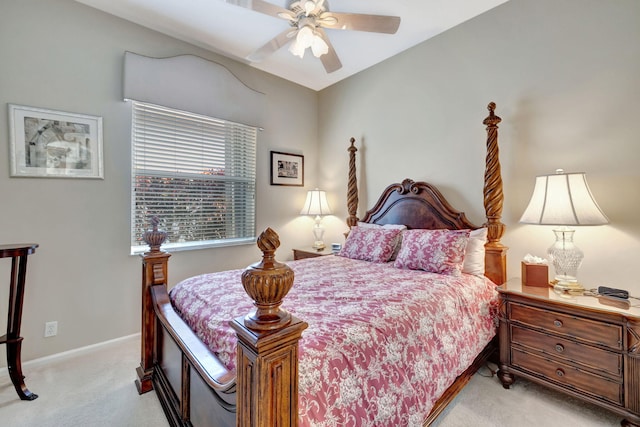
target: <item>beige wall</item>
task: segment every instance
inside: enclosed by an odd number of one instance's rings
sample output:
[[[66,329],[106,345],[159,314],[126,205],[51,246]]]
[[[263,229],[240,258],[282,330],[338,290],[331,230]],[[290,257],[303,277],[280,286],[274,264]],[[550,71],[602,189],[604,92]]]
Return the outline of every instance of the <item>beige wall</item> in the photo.
[[[130,106],[122,100],[122,64],[125,51],[159,57],[183,54],[195,54],[225,65],[249,86],[266,94],[269,111],[266,125],[258,140],[258,231],[270,226],[282,235],[281,259],[291,258],[291,248],[311,241],[312,219],[297,216],[307,191],[316,185],[317,93],[241,64],[100,12],[70,0],[12,0],[0,2],[0,153],[0,243],[37,242],[41,246],[30,259],[22,334],[24,338],[23,359],[27,360],[135,333],[140,330],[140,263],[138,257],[129,256],[130,194]],[[103,116],[105,180],[9,178],[7,103]],[[174,253],[170,273],[171,283],[200,272],[243,267],[260,259],[258,249],[247,246]],[[269,185],[269,150],[305,154],[307,187],[273,187]],[[0,261],[0,304],[6,305],[10,262]],[[43,339],[44,322],[59,321],[58,336]],[[6,309],[0,309],[0,327],[5,327]]]
[[[482,123],[488,102],[495,101],[503,121],[500,127],[501,158],[505,197],[503,219],[508,229],[503,241],[509,248],[509,276],[519,276],[519,262],[527,252],[543,256],[554,239],[550,227],[517,224],[533,190],[534,176],[560,169],[585,172],[595,197],[611,221],[610,225],[577,229],[575,242],[586,254],[579,276],[587,286],[607,285],[628,288],[640,297],[640,282],[635,278],[640,252],[640,189],[640,143],[640,78],[640,2],[633,0],[512,0],[492,10],[320,93],[320,164],[332,165],[335,154],[345,152],[351,135],[359,140],[361,196],[362,205],[370,208],[383,187],[406,177],[429,181],[441,187],[446,197],[477,223],[483,223],[482,186],[486,135]],[[318,181],[339,200],[345,199],[346,162],[338,167],[321,168]]]

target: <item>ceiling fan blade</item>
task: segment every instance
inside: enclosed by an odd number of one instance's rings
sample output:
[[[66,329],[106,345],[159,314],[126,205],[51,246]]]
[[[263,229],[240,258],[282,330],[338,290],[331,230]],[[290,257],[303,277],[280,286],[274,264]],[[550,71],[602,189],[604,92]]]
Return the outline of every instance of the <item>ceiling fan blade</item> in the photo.
[[[279,18],[290,19],[295,19],[295,15],[289,10],[278,6],[263,0],[224,0],[228,3],[252,10],[275,17]]]
[[[392,34],[396,33],[400,24],[401,18],[394,16],[359,14],[331,12],[325,12],[319,16],[320,25],[325,28],[362,31]]]
[[[320,28],[315,29],[319,35],[324,40],[328,47],[328,52],[320,57],[320,59],[327,73],[331,73],[343,67],[325,31]]]
[[[276,36],[261,47],[246,57],[252,62],[260,62],[268,56],[281,48],[290,42],[293,38],[297,31],[289,28]]]

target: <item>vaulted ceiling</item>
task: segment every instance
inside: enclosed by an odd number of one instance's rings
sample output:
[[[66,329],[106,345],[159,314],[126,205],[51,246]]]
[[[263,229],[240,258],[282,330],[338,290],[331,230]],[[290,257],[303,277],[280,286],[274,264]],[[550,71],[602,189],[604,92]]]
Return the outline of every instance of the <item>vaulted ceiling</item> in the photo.
[[[327,28],[325,32],[342,64],[341,68],[331,73],[327,73],[320,60],[307,51],[302,59],[291,54],[286,46],[280,48],[260,62],[251,62],[246,57],[291,26],[287,20],[251,10],[252,0],[75,0],[81,3],[244,63],[314,90],[320,90],[376,64],[507,1],[499,0],[326,0],[330,12],[397,16],[401,18],[399,29],[395,34],[388,34]],[[292,0],[264,0],[282,8],[287,8]]]

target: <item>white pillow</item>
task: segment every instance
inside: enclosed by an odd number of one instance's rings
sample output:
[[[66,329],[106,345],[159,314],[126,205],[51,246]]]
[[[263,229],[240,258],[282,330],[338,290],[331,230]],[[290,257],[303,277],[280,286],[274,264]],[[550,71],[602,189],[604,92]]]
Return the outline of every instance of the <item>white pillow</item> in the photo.
[[[480,228],[475,230],[471,230],[465,253],[462,271],[464,273],[480,276],[484,275],[485,271],[485,246],[487,239],[487,228]]]

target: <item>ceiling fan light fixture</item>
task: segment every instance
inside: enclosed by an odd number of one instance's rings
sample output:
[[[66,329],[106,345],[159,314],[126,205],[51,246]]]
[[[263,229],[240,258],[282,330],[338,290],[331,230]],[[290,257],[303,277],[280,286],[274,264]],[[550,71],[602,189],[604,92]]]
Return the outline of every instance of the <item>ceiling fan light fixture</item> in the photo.
[[[287,7],[283,8],[274,4],[271,0],[227,0],[227,2],[271,16],[289,21],[291,28],[282,32],[259,48],[247,57],[251,62],[257,62],[290,43],[288,50],[294,55],[303,58],[307,48],[311,48],[312,54],[317,58],[321,58],[321,62],[327,73],[331,73],[341,68],[342,64],[330,39],[324,29],[350,30],[389,34],[395,34],[399,28],[401,17],[395,16],[329,12],[328,0],[287,0]]]
[[[295,56],[297,56],[302,59],[306,50],[306,46],[305,48],[296,38],[291,44],[288,50],[291,53]]]
[[[318,58],[323,55],[328,53],[329,48],[328,47],[327,43],[317,34],[315,34],[314,37],[311,47],[312,52],[315,57]]]
[[[289,47],[289,51],[294,55],[303,58],[307,48],[311,48],[312,52],[315,57],[319,57],[327,53],[329,49],[327,44],[311,25],[305,25],[299,29],[295,39]]]
[[[303,48],[311,47],[314,39],[314,31],[310,25],[306,25],[299,29],[296,39],[297,43],[303,46]]]
[[[313,1],[309,0],[305,2],[304,1],[303,8],[304,10],[306,15],[308,16],[314,11],[316,7],[316,3]]]

